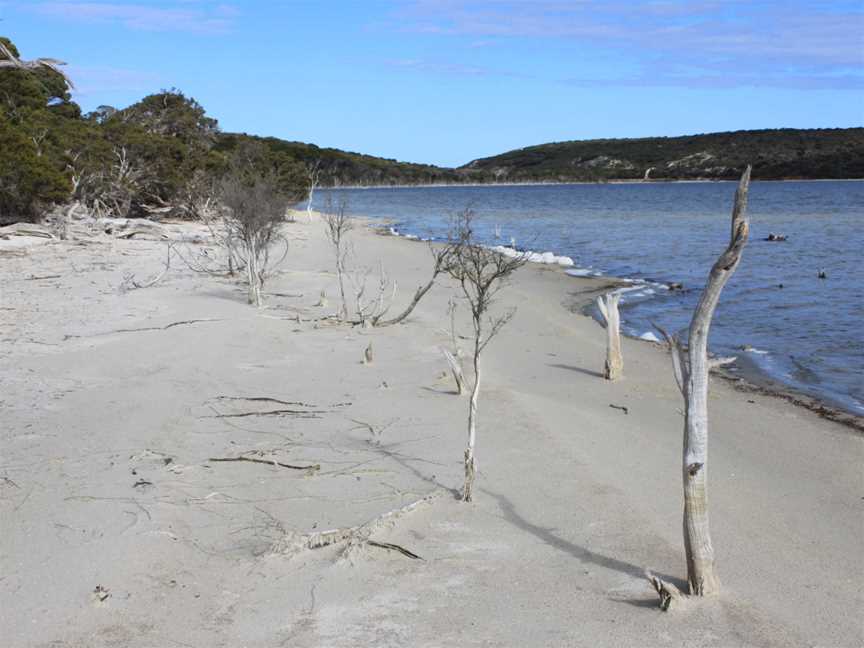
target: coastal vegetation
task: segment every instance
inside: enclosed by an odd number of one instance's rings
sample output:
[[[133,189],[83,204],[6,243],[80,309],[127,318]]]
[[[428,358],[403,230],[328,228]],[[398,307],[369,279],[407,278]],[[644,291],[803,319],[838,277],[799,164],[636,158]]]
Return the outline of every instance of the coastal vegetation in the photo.
[[[473,161],[456,169],[404,162],[275,138],[223,132],[199,103],[176,88],[150,95],[125,109],[105,105],[85,114],[72,98],[68,82],[52,58],[23,63],[15,44],[0,36],[0,208],[0,223],[40,220],[65,205],[115,217],[167,216],[177,218],[195,217],[190,205],[199,186],[219,184],[235,151],[252,143],[260,145],[259,170],[277,176],[281,190],[310,198],[315,187],[366,186],[519,182],[600,182],[628,180],[735,179],[751,161],[754,179],[864,178],[864,128],[799,130],[781,129],[656,138],[588,140],[543,144]]]
[[[603,139],[550,143],[520,149],[470,162],[462,170],[491,174],[500,182],[571,182],[575,181],[737,179],[748,164],[752,164],[752,178],[761,180],[837,178],[864,178],[864,128],[775,129],[740,131],[673,137],[655,137],[628,139]]]

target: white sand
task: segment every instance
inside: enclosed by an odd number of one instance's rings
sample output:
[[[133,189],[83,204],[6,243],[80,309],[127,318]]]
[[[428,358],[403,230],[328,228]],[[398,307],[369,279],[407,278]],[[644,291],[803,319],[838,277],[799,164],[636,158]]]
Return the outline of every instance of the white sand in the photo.
[[[455,289],[446,281],[435,287],[406,325],[370,331],[296,321],[335,312],[335,279],[320,223],[289,225],[293,252],[267,288],[269,308],[256,312],[237,283],[176,268],[156,287],[124,293],[117,290],[126,271],[143,278],[158,271],[166,250],[162,243],[135,240],[81,245],[54,243],[0,256],[0,441],[0,551],[0,642],[5,646],[198,646],[864,646],[864,472],[862,436],[777,398],[739,393],[721,380],[712,382],[709,484],[713,533],[724,594],[664,615],[642,573],[646,568],[672,578],[683,578],[680,469],[681,404],[665,352],[653,344],[624,340],[625,381],[610,385],[601,378],[605,336],[594,322],[570,311],[605,282],[567,277],[561,269],[526,267],[501,295],[500,308],[518,304],[517,316],[487,350],[477,449],[480,471],[474,504],[443,496],[373,536],[405,546],[425,561],[369,546],[346,563],[332,547],[288,557],[273,551],[287,531],[305,532],[358,524],[440,488],[456,491],[461,485],[467,399],[454,395],[438,345],[448,342],[446,304]],[[372,266],[381,258],[400,285],[400,306],[426,278],[431,261],[424,245],[357,231],[357,253]],[[215,414],[290,407],[268,403],[219,400],[219,396],[270,397],[326,410],[319,418],[269,417],[214,418]],[[286,463],[322,465],[316,474],[260,464],[208,462],[254,450]],[[372,366],[359,362],[370,339],[376,356]],[[92,593],[99,584],[111,594],[102,602]],[[313,307],[326,288],[330,308]]]

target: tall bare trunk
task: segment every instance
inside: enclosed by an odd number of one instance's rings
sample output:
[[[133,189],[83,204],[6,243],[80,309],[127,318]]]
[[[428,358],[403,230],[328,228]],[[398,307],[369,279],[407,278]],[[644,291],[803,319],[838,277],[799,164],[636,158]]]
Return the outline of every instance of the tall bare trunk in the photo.
[[[475,341],[474,362],[475,378],[469,405],[468,428],[468,441],[464,456],[465,462],[465,479],[462,500],[468,502],[472,500],[473,486],[476,474],[476,462],[474,454],[476,438],[476,422],[481,379],[480,358],[480,340],[478,335]]]
[[[614,381],[622,377],[623,373],[623,359],[621,351],[620,324],[620,318],[618,306],[620,298],[620,293],[612,292],[597,298],[597,304],[604,318],[607,335],[607,352],[604,375],[607,380]]]
[[[684,496],[683,530],[690,594],[700,596],[717,593],[720,585],[715,566],[714,553],[709,527],[707,489],[708,431],[708,384],[710,368],[718,362],[709,361],[707,353],[708,338],[711,322],[722,290],[738,266],[749,232],[746,210],[750,176],[749,165],[741,178],[736,194],[732,217],[730,245],[720,256],[712,268],[690,325],[688,347],[685,351],[677,340],[672,339],[673,345],[672,352],[676,378],[685,400],[685,416],[682,473]]]
[[[248,302],[260,308],[263,305],[262,296],[261,274],[258,265],[259,260],[256,254],[254,243],[249,242],[246,247],[247,261],[246,265],[248,286]]]
[[[348,318],[348,310],[347,301],[344,284],[344,270],[343,263],[340,251],[337,249],[337,264],[336,262],[337,277],[341,298],[341,304],[339,316],[339,320],[346,321]]]

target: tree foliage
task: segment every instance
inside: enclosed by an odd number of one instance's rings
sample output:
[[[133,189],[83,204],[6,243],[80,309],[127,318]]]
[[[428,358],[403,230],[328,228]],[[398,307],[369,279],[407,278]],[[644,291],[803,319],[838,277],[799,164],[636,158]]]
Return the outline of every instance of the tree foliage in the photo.
[[[754,161],[754,179],[864,177],[864,128],[845,129],[744,131],[683,137],[563,142],[531,147],[476,161],[457,169],[409,163],[291,141],[220,132],[218,124],[196,100],[175,89],[155,93],[124,109],[104,105],[85,115],[71,97],[67,81],[49,59],[22,62],[16,46],[7,38],[0,39],[0,87],[0,223],[36,219],[54,204],[75,200],[96,212],[120,216],[170,215],[176,217],[195,215],[189,200],[204,187],[215,187],[228,168],[228,161],[238,149],[253,143],[261,146],[257,171],[271,176],[285,195],[308,194],[312,168],[319,187],[464,183],[642,179],[648,169],[650,179],[729,178],[738,176],[746,161]]]

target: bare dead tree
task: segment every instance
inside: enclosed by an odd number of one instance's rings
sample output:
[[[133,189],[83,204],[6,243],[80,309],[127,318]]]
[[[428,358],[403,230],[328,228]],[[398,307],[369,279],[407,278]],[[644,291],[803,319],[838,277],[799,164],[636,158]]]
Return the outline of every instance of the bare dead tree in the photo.
[[[730,243],[711,268],[706,284],[691,320],[687,348],[677,338],[661,330],[670,345],[675,377],[685,402],[685,415],[682,470],[684,497],[683,528],[689,590],[692,596],[703,596],[717,593],[720,585],[715,567],[713,546],[710,535],[707,496],[708,392],[709,370],[732,359],[709,359],[707,349],[709,330],[721,292],[739,264],[749,233],[749,223],[746,212],[751,169],[749,165],[741,177],[736,193],[731,221]],[[663,589],[655,584],[659,592]]]
[[[287,254],[288,242],[278,231],[285,218],[285,212],[292,200],[280,190],[279,179],[275,172],[255,163],[260,151],[242,149],[235,154],[228,172],[222,181],[220,189],[221,202],[225,208],[224,223],[230,239],[237,242],[239,254],[245,264],[249,303],[261,307],[263,303],[262,291],[265,280],[272,268],[283,260]],[[282,258],[272,264],[270,257],[271,249],[279,241],[283,241],[285,248]]]
[[[308,218],[311,222],[312,210],[312,204],[315,190],[318,185],[321,169],[321,160],[319,159],[313,163],[312,167],[308,170],[309,180],[309,190],[306,209]]]
[[[71,80],[59,67],[67,64],[65,62],[51,58],[40,58],[29,61],[24,61],[13,55],[11,51],[0,41],[0,53],[3,57],[0,61],[0,69],[5,68],[14,68],[28,70],[50,69],[61,76],[69,88],[74,88],[73,84]]]
[[[453,253],[453,246],[449,244],[437,247],[430,245],[430,250],[433,257],[433,264],[432,275],[428,282],[418,288],[408,306],[398,315],[390,319],[382,319],[387,312],[382,312],[372,319],[372,325],[376,327],[381,327],[399,324],[408,318],[425,295],[430,291],[439,275],[447,272]]]
[[[338,285],[341,297],[341,304],[338,316],[340,320],[344,321],[348,320],[348,303],[345,288],[346,263],[349,252],[347,236],[354,227],[354,223],[347,211],[347,202],[343,199],[334,205],[333,200],[328,196],[323,216],[329,240],[334,247]]]
[[[607,332],[607,353],[604,371],[604,375],[607,380],[614,381],[622,377],[623,373],[623,360],[621,349],[619,304],[620,292],[614,291],[597,298],[597,304],[604,320],[604,325]]]
[[[465,476],[462,501],[471,501],[476,471],[475,449],[478,402],[481,380],[481,354],[489,343],[512,318],[515,308],[495,317],[488,314],[494,298],[511,274],[527,262],[526,255],[508,257],[480,245],[475,237],[474,230],[475,213],[467,208],[455,216],[450,239],[452,250],[447,266],[448,273],[459,283],[470,309],[474,333],[473,356],[474,378],[468,413],[468,441],[464,456]]]
[[[372,272],[370,268],[351,263],[341,271],[349,279],[354,297],[354,309],[355,319],[351,322],[365,327],[371,326],[381,317],[385,316],[389,309],[395,296],[398,284],[395,280],[391,281],[384,269],[383,262],[379,262],[379,269],[376,294],[367,298],[368,281]]]

